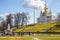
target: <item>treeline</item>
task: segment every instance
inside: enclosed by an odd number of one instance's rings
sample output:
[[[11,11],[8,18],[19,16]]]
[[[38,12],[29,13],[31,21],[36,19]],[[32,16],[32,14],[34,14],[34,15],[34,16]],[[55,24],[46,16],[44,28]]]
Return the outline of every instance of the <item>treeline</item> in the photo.
[[[0,21],[0,30],[3,31],[8,28],[8,24],[10,27],[10,29],[14,27],[16,27],[18,30],[18,26],[19,27],[27,25],[28,21],[29,18],[28,13],[26,13],[22,12],[22,13],[11,14],[11,13],[8,15],[6,15],[6,19],[4,21],[3,19],[1,23]]]

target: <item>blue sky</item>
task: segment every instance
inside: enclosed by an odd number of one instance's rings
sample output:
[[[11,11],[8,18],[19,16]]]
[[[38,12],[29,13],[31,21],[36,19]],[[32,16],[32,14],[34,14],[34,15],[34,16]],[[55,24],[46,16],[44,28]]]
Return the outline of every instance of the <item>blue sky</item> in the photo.
[[[33,9],[27,8],[26,8],[23,6],[24,2],[24,0],[0,0],[0,15],[3,15],[5,13],[13,13],[24,12],[28,12],[30,17],[31,17],[31,20],[33,20]],[[50,9],[51,9],[53,13],[53,15],[55,15],[57,14],[55,13],[60,11],[60,0],[46,0],[47,5],[50,11]],[[36,18],[39,17],[40,13],[38,12],[41,10],[36,10]]]

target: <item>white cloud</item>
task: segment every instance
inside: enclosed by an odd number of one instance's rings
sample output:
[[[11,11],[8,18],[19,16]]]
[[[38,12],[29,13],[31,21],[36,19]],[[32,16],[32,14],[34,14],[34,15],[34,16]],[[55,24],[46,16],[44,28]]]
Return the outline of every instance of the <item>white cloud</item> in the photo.
[[[5,13],[4,16],[6,16],[10,14],[11,13]]]
[[[28,24],[33,24],[34,22],[33,18],[31,18]]]
[[[1,14],[0,17],[4,17],[10,14],[8,13],[3,13],[5,14]]]
[[[31,8],[39,9],[43,9],[45,4],[45,2],[41,0],[24,0],[24,7]]]

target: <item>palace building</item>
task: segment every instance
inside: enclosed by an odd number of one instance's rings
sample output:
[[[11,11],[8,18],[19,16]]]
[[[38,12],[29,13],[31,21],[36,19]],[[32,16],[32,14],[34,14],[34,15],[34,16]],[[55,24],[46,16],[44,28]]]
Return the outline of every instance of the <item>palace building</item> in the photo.
[[[38,17],[37,19],[37,23],[42,23],[51,22],[52,20],[52,11],[50,9],[49,11],[47,7],[45,3],[44,11],[41,10],[40,15],[39,19]]]

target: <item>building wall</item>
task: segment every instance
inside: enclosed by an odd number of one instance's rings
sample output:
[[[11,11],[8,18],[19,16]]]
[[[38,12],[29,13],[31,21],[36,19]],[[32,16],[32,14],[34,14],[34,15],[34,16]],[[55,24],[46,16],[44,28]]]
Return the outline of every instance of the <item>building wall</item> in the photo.
[[[57,21],[59,21],[60,23],[60,13],[57,17]]]
[[[49,12],[44,12],[42,13],[41,13],[40,17],[37,19],[37,23],[42,23],[51,22],[52,20],[52,16],[53,15],[49,14]]]
[[[41,16],[40,19],[40,23],[45,23],[46,21],[46,16]]]
[[[37,18],[37,23],[40,23],[40,18],[41,17]]]
[[[47,16],[47,22],[51,22],[52,20],[52,16]]]

